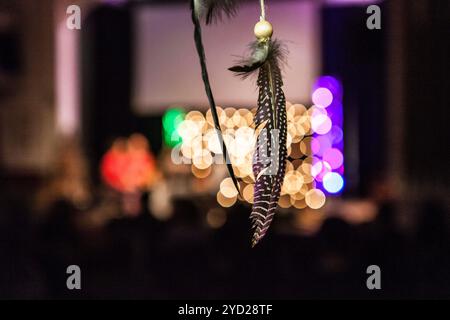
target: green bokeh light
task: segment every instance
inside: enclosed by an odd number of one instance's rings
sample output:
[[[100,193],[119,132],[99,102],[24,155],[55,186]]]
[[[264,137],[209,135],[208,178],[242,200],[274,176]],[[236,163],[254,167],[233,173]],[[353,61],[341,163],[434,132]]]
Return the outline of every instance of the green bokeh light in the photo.
[[[185,115],[186,115],[184,110],[180,108],[172,108],[167,110],[164,115],[162,119],[163,127],[163,133],[164,143],[169,147],[174,147],[178,145],[182,142],[182,139],[178,133],[177,129],[181,122],[185,119]]]

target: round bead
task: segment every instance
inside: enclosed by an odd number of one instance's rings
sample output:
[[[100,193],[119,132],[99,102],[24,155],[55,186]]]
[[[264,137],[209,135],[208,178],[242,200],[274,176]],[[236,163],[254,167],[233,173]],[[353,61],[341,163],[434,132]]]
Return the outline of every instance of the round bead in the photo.
[[[269,22],[265,20],[261,20],[255,25],[254,30],[255,35],[257,39],[267,39],[271,37],[273,33],[273,28],[270,22]]]

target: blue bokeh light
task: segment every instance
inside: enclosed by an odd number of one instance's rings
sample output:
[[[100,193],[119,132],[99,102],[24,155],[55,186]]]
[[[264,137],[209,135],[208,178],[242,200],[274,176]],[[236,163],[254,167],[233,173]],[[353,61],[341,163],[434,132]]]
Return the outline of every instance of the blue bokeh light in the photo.
[[[323,185],[326,191],[330,193],[337,193],[341,191],[343,189],[344,185],[344,180],[342,176],[335,172],[329,172],[324,176],[323,181]]]

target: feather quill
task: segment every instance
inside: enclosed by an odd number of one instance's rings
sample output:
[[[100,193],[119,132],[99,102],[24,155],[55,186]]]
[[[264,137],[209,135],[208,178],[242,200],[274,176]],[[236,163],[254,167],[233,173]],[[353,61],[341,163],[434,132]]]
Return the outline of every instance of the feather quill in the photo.
[[[260,129],[253,158],[253,171],[255,178],[254,201],[251,216],[253,231],[252,246],[256,245],[266,234],[271,224],[280,197],[281,189],[285,175],[287,155],[286,141],[287,137],[287,127],[286,104],[284,93],[282,89],[283,84],[280,66],[284,61],[286,51],[281,43],[277,40],[255,41],[251,46],[253,50],[251,57],[243,60],[240,64],[228,69],[245,78],[257,71],[259,72],[257,83],[259,90],[258,106],[255,116],[255,126]]]
[[[221,143],[223,157],[230,176],[236,189],[240,194],[239,184],[234,172],[226,146],[223,137],[215,102],[210,83],[206,62],[205,52],[202,39],[202,35],[200,19],[201,19],[202,13],[205,9],[206,15],[206,20],[221,16],[220,15],[219,10],[225,10],[226,13],[231,13],[233,9],[232,3],[237,2],[236,0],[233,1],[229,0],[228,1],[220,0],[215,1],[211,0],[191,0],[191,16],[194,26],[194,37],[196,48],[198,54],[202,72],[202,79],[204,83],[205,90],[208,100],[216,132]]]

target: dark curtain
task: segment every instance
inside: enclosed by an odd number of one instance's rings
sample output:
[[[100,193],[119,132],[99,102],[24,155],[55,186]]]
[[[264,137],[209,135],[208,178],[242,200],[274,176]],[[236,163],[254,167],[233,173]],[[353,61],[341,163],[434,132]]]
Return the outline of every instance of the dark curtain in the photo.
[[[343,92],[345,157],[346,193],[352,195],[366,195],[374,178],[382,175],[386,167],[386,130],[385,126],[386,112],[386,69],[385,65],[386,55],[385,33],[389,28],[387,24],[387,8],[381,4],[382,20],[382,30],[369,30],[366,26],[366,20],[369,16],[366,12],[367,6],[355,7],[326,7],[322,12],[323,74],[330,74],[341,80],[343,87]]]

